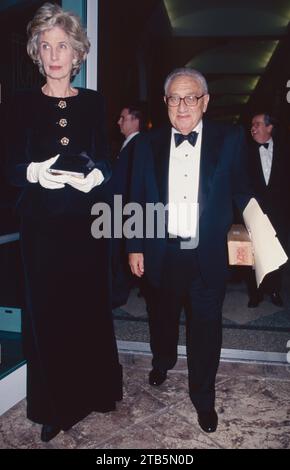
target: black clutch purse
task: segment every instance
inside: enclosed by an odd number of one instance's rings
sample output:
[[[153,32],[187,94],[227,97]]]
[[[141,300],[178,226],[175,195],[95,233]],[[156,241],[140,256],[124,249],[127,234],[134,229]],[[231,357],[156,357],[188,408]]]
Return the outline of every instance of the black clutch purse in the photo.
[[[64,175],[69,175],[78,177],[83,178],[87,176],[91,172],[95,166],[95,162],[84,152],[77,155],[67,154],[61,154],[56,161],[48,170],[51,174],[59,175],[63,174]]]

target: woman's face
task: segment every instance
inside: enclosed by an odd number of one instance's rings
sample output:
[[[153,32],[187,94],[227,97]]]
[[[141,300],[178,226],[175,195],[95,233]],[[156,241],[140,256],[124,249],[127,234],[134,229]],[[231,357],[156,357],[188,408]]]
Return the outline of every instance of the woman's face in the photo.
[[[51,29],[45,31],[40,34],[39,43],[39,56],[43,66],[46,76],[52,79],[66,79],[70,80],[73,59],[76,58],[76,54],[70,43],[69,37],[62,28],[56,26]]]

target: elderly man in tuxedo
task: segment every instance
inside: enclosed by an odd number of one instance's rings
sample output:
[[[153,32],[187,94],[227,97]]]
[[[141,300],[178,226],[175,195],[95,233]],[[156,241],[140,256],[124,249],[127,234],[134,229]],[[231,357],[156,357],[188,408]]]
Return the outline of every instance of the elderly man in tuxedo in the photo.
[[[267,214],[277,233],[278,238],[286,249],[288,231],[289,207],[289,147],[282,135],[275,131],[276,124],[274,118],[267,113],[262,112],[254,115],[252,119],[251,131],[252,141],[250,145],[250,168],[251,182],[260,204],[263,211]],[[247,282],[249,298],[248,307],[253,308],[257,307],[263,298],[264,293],[269,294],[273,304],[280,307],[284,304],[280,294],[282,281],[282,271],[279,269],[267,275],[260,288],[257,288],[253,271],[248,274]]]
[[[215,432],[219,420],[215,408],[215,379],[219,362],[222,340],[222,309],[228,270],[227,245],[227,233],[233,221],[233,201],[243,211],[252,196],[247,184],[246,158],[245,135],[240,127],[211,122],[203,118],[209,102],[209,97],[206,79],[197,71],[189,68],[175,69],[166,79],[164,100],[168,110],[169,124],[161,129],[152,131],[141,137],[136,144],[133,168],[131,199],[145,207],[149,203],[162,203],[166,209],[164,218],[156,218],[163,221],[164,235],[157,233],[150,236],[143,235],[128,240],[129,263],[132,271],[138,277],[146,276],[151,288],[151,298],[149,304],[150,343],[153,356],[153,368],[149,375],[149,384],[159,387],[166,379],[168,370],[174,367],[177,359],[178,329],[181,310],[186,309],[186,341],[189,376],[189,393],[192,402],[197,411],[199,424],[205,432]]]

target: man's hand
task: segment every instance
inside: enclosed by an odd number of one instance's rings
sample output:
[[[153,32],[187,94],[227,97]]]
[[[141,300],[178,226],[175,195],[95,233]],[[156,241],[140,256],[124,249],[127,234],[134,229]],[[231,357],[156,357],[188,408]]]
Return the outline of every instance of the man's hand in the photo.
[[[144,273],[144,257],[143,253],[130,253],[129,256],[129,263],[131,270],[132,273],[138,277],[142,277]]]

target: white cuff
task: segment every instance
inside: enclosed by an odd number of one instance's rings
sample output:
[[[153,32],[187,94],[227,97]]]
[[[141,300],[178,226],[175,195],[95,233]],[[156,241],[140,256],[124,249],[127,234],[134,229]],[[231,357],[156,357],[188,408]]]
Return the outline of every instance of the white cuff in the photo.
[[[27,168],[27,172],[26,174],[27,180],[31,183],[37,183],[38,181],[38,169],[39,163],[35,162],[31,162]]]

